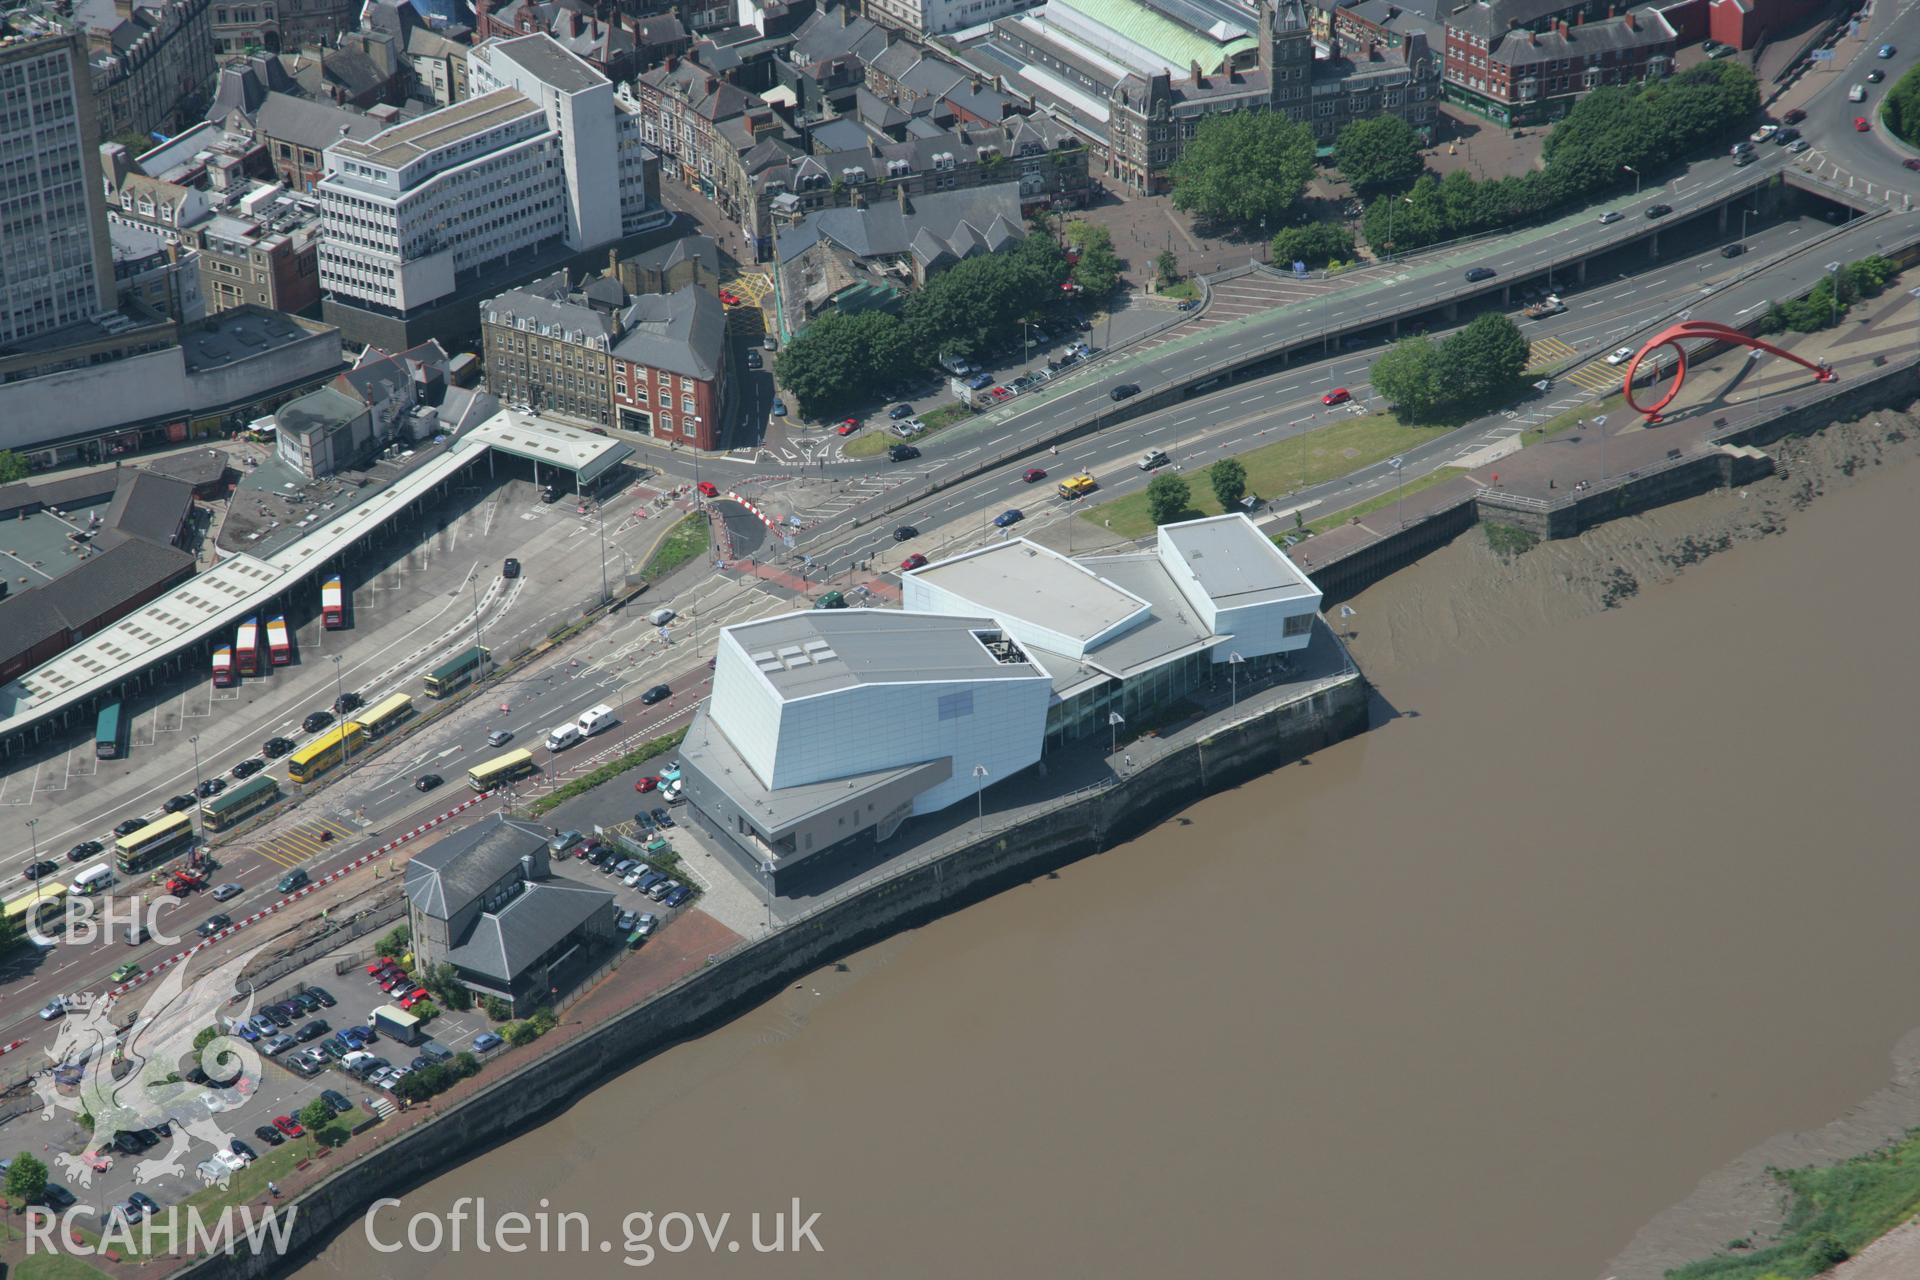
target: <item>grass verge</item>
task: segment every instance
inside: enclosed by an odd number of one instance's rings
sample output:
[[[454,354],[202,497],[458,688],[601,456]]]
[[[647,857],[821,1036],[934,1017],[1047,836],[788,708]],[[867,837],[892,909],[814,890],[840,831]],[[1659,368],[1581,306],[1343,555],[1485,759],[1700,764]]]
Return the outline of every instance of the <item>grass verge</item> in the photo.
[[[77,1257],[61,1253],[36,1253],[25,1258],[11,1268],[9,1274],[17,1280],[100,1280],[105,1273]]]
[[[1598,415],[1607,415],[1622,411],[1625,407],[1622,397],[1615,395],[1581,406],[1567,410],[1521,433],[1522,446],[1527,447],[1540,443],[1576,426],[1583,420],[1589,420]]]
[[[1747,1248],[1702,1259],[1668,1271],[1668,1280],[1808,1280],[1858,1252],[1920,1211],[1920,1129],[1914,1129],[1898,1142],[1834,1166],[1770,1171],[1793,1197],[1786,1219],[1774,1242],[1762,1248]]]
[[[1431,439],[1439,428],[1403,425],[1390,415],[1382,413],[1344,419],[1323,428],[1236,455],[1247,471],[1247,492],[1270,498],[1337,478]],[[1127,537],[1141,537],[1153,531],[1145,490],[1087,509],[1082,518]],[[1203,469],[1183,474],[1190,488],[1190,508],[1180,519],[1222,513]]]
[[[705,553],[710,541],[710,526],[704,511],[696,511],[685,516],[668,532],[641,569],[641,576],[651,582],[655,582]]]
[[[881,456],[895,443],[911,443],[917,445],[929,437],[954,424],[972,416],[972,412],[966,406],[957,403],[942,406],[919,416],[927,431],[909,441],[901,441],[882,426],[875,427],[849,441],[842,450],[843,456],[855,458]]]
[[[1412,495],[1466,473],[1465,468],[1443,467],[1406,483],[1397,490],[1373,498],[1359,504],[1329,513],[1315,520],[1305,522],[1305,527],[1318,535],[1395,503],[1400,497]],[[1283,528],[1282,534],[1293,530]]]
[[[654,739],[535,800],[526,806],[529,816],[540,816],[568,800],[609,781],[627,771],[636,768],[647,760],[677,747],[684,737],[687,729],[683,728]]]

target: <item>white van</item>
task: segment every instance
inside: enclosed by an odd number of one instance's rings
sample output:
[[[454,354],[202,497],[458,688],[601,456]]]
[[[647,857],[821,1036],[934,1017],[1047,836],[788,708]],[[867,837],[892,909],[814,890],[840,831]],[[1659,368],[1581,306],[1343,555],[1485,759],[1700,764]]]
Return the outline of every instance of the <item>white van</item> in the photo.
[[[549,751],[556,752],[563,750],[579,742],[583,736],[580,729],[576,724],[568,723],[550,729],[546,738],[546,747]]]
[[[595,706],[582,713],[576,722],[576,726],[581,736],[591,736],[604,730],[615,723],[615,716],[612,707],[603,704]]]
[[[676,616],[675,612],[669,608],[662,607],[654,610],[647,615],[647,621],[654,626],[662,626],[672,621]]]
[[[1864,84],[1856,83],[1848,91],[1848,100],[1853,103],[1859,103],[1865,101],[1866,91]]]
[[[104,861],[87,868],[73,877],[72,886],[75,892],[88,895],[100,892],[116,882],[112,868]]]

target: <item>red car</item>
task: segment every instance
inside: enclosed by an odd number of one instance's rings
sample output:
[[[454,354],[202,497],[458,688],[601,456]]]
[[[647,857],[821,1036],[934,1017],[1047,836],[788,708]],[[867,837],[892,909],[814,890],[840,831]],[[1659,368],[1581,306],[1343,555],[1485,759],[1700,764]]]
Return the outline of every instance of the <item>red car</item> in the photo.
[[[1871,127],[1869,120],[1865,117],[1855,117],[1853,124],[1857,132],[1869,132]]]
[[[851,434],[858,429],[860,424],[856,419],[847,418],[836,429],[837,435],[846,436]]]
[[[1022,477],[1026,483],[1033,483],[1046,478],[1047,473],[1044,468],[1035,467],[1024,470]]]
[[[727,306],[735,306],[741,303],[740,297],[727,288],[721,288],[717,291],[720,302]]]
[[[416,1003],[427,998],[430,994],[426,988],[417,988],[410,993],[399,998],[399,1003],[404,1010],[410,1008]]]
[[[990,395],[993,400],[997,402],[1001,402],[1012,398],[1013,393],[1007,388],[1003,386],[997,386],[991,389]]]
[[[1348,402],[1352,398],[1349,390],[1345,388],[1337,388],[1321,396],[1323,406],[1334,406]]]
[[[305,1135],[305,1129],[292,1117],[285,1115],[274,1117],[272,1124],[279,1132],[289,1138],[297,1138]]]
[[[377,975],[384,970],[395,967],[395,961],[390,957],[383,956],[373,963],[366,965],[366,971],[368,975]]]
[[[710,498],[719,497],[719,491],[713,483],[708,481],[698,481],[696,488],[701,495]]]
[[[646,793],[656,790],[659,784],[659,777],[648,775],[636,779],[634,786],[635,792]]]
[[[924,566],[928,563],[928,559],[924,554],[914,553],[901,562],[901,568],[902,572],[913,570]]]

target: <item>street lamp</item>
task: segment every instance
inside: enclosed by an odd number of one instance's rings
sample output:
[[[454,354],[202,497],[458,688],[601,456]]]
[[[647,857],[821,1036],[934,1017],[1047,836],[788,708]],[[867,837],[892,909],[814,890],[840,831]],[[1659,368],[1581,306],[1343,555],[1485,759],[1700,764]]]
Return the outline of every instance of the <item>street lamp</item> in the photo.
[[[984,831],[983,789],[985,780],[990,772],[983,764],[975,764],[970,772],[976,783],[977,821],[977,834],[983,835]]]
[[[35,876],[35,908],[30,933],[36,936],[39,925],[38,910],[45,876]],[[37,827],[39,819],[25,820],[30,832],[31,854],[31,866],[37,865],[39,861],[37,847]]]
[[[775,869],[774,864],[769,861],[762,861],[759,866],[765,881],[766,891],[765,903],[766,909],[766,928],[769,935],[772,930],[771,901],[773,894],[773,877]]]
[[[335,667],[336,687],[335,711],[340,720],[337,729],[341,736],[343,755],[343,767],[350,765],[351,737],[346,731],[346,712],[343,705],[342,680],[342,665],[343,655],[335,654],[330,656]]]
[[[1110,728],[1110,756],[1117,751],[1117,729],[1125,723],[1124,717],[1117,712],[1110,711],[1108,721]]]
[[[1389,465],[1395,477],[1396,485],[1396,497],[1397,517],[1400,527],[1404,529],[1404,485],[1403,480],[1404,458],[1397,456],[1389,460]]]
[[[1839,261],[1831,261],[1824,266],[1830,277],[1832,300],[1831,310],[1832,316],[1831,323],[1837,325],[1838,321],[1839,283],[1839,275],[1842,265]]]
[[[1227,660],[1230,670],[1230,681],[1232,693],[1232,701],[1230,705],[1237,706],[1237,672],[1238,666],[1243,664],[1244,660],[1241,654],[1236,651],[1230,653]]]
[[[194,795],[197,801],[200,797],[201,775],[201,766],[197,748],[198,734],[190,735],[188,740],[192,749],[194,764]],[[193,861],[197,863],[197,844]],[[195,810],[197,811],[199,807],[196,803]],[[198,832],[194,838],[198,839]]]
[[[1635,198],[1638,199],[1641,189],[1641,174],[1637,169],[1629,165],[1622,165],[1622,169],[1627,172],[1634,174],[1636,182],[1635,194]]]

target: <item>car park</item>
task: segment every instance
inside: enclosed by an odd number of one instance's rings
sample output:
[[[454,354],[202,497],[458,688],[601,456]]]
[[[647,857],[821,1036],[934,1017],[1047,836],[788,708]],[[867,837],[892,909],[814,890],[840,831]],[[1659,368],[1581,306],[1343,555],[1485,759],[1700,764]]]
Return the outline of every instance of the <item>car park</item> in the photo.
[[[927,557],[923,554],[915,552],[902,561],[900,567],[903,572],[921,568],[928,563]]]
[[[1623,346],[1615,350],[1606,357],[1606,364],[1617,366],[1632,359],[1636,349],[1631,347]]]
[[[1136,384],[1122,383],[1110,389],[1110,399],[1117,402],[1138,394],[1140,389]]]
[[[1022,474],[1023,481],[1030,484],[1046,478],[1047,474],[1045,469],[1037,467],[1029,467]]]
[[[637,918],[634,928],[642,937],[651,935],[657,927],[657,917],[650,913],[642,913]]]
[[[654,885],[652,889],[648,891],[648,896],[657,901],[663,899],[674,889],[679,887],[679,881],[668,879]]]
[[[994,518],[993,523],[997,528],[1008,528],[1022,520],[1025,515],[1017,508],[1010,508]]]
[[[665,684],[658,684],[648,689],[642,696],[643,705],[653,705],[671,696],[671,688]]]
[[[1498,274],[1494,269],[1484,266],[1477,266],[1466,270],[1465,279],[1469,282],[1478,282],[1493,278]]]
[[[579,845],[585,842],[586,838],[582,832],[570,829],[560,833],[550,841],[550,853],[555,856],[563,856]]]
[[[251,776],[266,766],[266,761],[256,757],[243,760],[230,771],[232,777],[237,780],[243,780]]]
[[[1645,212],[1645,217],[1650,220],[1661,218],[1672,212],[1672,207],[1663,203],[1656,203],[1648,208]]]
[[[631,932],[637,924],[638,916],[635,911],[628,909],[620,912],[616,920],[616,931],[623,934]]]
[[[903,542],[919,535],[917,527],[909,525],[904,525],[896,528],[893,533],[893,540],[897,542]]]
[[[262,755],[269,759],[277,758],[293,750],[296,744],[290,739],[282,737],[274,737],[265,741],[262,746]]]
[[[641,893],[652,896],[651,892],[653,888],[668,881],[670,877],[656,870],[642,877],[637,886]]]
[[[329,1089],[321,1092],[318,1099],[326,1104],[333,1112],[337,1116],[352,1109],[352,1104],[350,1100],[336,1091]]]
[[[978,391],[992,385],[994,380],[992,375],[982,371],[965,379],[964,384],[968,389]]]
[[[229,1146],[230,1152],[245,1162],[250,1163],[257,1159],[258,1155],[254,1148],[242,1139],[236,1138],[230,1141]]]
[[[324,729],[333,722],[334,717],[330,711],[319,710],[310,713],[303,718],[302,726],[307,733],[314,733]]]
[[[636,888],[644,878],[653,870],[644,863],[637,863],[622,879],[622,884],[628,888]]]
[[[1346,388],[1340,386],[1322,395],[1321,400],[1324,406],[1335,406],[1346,403],[1351,400],[1351,392]]]

